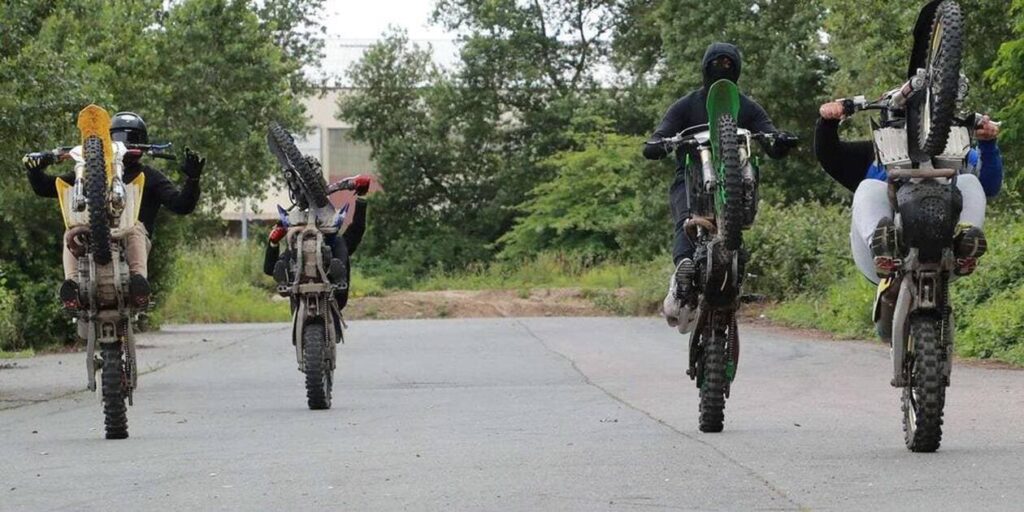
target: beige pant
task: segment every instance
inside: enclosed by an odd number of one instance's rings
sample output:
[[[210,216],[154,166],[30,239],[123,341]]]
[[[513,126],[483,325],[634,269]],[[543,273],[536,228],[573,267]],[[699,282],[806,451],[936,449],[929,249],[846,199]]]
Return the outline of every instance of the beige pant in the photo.
[[[151,247],[151,242],[144,224],[138,221],[134,226],[125,233],[122,239],[125,247],[125,255],[130,273],[139,274],[148,278],[148,253]],[[63,251],[63,263],[65,279],[77,279],[78,262],[65,243]]]

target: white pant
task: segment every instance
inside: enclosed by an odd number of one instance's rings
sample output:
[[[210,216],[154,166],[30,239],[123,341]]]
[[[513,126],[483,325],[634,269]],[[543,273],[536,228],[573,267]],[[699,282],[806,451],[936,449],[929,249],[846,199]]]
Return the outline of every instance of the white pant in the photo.
[[[872,179],[864,179],[860,184],[854,194],[850,237],[852,254],[859,270],[874,284],[880,282],[875,269],[873,257],[870,247],[870,241],[879,222],[884,218],[892,218],[893,214],[888,197],[888,186],[886,182]],[[959,222],[971,224],[980,228],[984,223],[986,204],[986,197],[979,181],[974,175],[962,174],[957,177],[957,185],[963,197],[963,206]]]

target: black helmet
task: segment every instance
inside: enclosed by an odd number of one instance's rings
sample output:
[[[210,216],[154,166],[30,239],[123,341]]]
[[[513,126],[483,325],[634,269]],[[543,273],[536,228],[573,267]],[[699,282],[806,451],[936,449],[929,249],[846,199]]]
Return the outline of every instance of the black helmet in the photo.
[[[704,85],[707,88],[720,79],[727,79],[735,83],[739,80],[742,64],[742,56],[740,50],[734,44],[717,42],[709,45],[702,61],[702,69]],[[719,66],[720,60],[723,57],[728,59],[730,62],[724,66]]]
[[[115,141],[119,141],[128,144],[148,144],[148,134],[146,125],[143,119],[137,114],[130,112],[120,112],[115,114],[111,124],[110,130],[111,138]]]

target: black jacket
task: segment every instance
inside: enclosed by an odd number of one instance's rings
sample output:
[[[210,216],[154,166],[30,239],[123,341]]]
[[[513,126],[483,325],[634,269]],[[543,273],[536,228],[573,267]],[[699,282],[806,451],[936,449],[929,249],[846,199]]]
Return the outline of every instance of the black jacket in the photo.
[[[838,131],[840,120],[827,120],[819,118],[816,127],[814,146],[815,155],[825,171],[845,188],[851,191],[855,191],[875,159],[873,143],[869,140],[849,142],[844,142],[840,140]]]
[[[165,206],[171,211],[177,214],[188,214],[194,211],[199,199],[200,189],[197,181],[187,179],[180,190],[161,172],[151,167],[141,164],[137,164],[125,169],[123,180],[127,183],[133,181],[141,171],[145,176],[145,180],[142,201],[140,208],[139,219],[145,226],[151,237],[153,237],[156,216],[161,206]],[[57,198],[56,178],[46,174],[41,170],[28,171],[28,178],[33,190],[39,197]],[[73,185],[75,178],[74,171],[70,171],[58,177],[68,183]]]
[[[742,57],[739,51],[734,45],[723,43],[714,43],[707,49],[702,64],[702,72],[704,79],[704,87],[691,92],[677,101],[669,108],[664,117],[644,148],[644,156],[649,159],[658,160],[668,156],[664,146],[657,143],[662,139],[673,136],[687,128],[708,123],[706,103],[708,89],[719,77],[738,81],[742,63]],[[774,133],[778,131],[763,108],[741,93],[738,126],[756,133]],[[710,66],[711,62],[722,56],[730,57],[735,63],[731,76],[716,76]],[[763,148],[771,158],[782,158],[788,152],[786,148],[768,145]],[[685,160],[685,152],[680,149],[676,154],[681,168]]]

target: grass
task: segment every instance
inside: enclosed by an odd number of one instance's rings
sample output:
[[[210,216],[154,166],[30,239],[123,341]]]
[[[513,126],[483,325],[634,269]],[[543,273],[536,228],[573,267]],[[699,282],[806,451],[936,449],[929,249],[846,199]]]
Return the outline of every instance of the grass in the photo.
[[[828,331],[842,338],[857,339],[872,339],[875,335],[871,314],[875,293],[875,287],[858,273],[850,273],[842,279],[828,286],[824,293],[806,293],[772,307],[765,314],[770,320],[783,325],[800,328],[810,328]]]
[[[589,263],[580,258],[558,253],[541,254],[532,260],[514,262],[504,261],[471,267],[463,272],[440,274],[422,280],[411,289],[422,291],[459,289],[468,290],[514,290],[519,298],[529,298],[534,289],[553,288],[579,288],[585,291],[584,295],[601,308],[618,315],[643,315],[655,313],[664,293],[664,280],[670,269],[667,260],[647,263]],[[161,298],[153,323],[184,323],[277,322],[289,320],[288,303],[282,300],[275,300],[273,281],[262,273],[263,247],[255,243],[246,244],[236,240],[222,240],[200,245],[200,249],[182,253],[172,265],[170,293]],[[383,296],[388,292],[381,279],[353,269],[351,298]],[[451,308],[444,304],[436,312],[439,317],[451,316]]]
[[[16,351],[6,351],[0,350],[0,360],[18,359],[25,358],[33,357],[36,353],[34,349],[30,348],[24,350]]]
[[[642,285],[646,274],[656,267],[660,273],[662,265],[656,262],[641,264],[631,263],[604,262],[595,264],[589,263],[578,257],[561,253],[543,253],[532,259],[512,261],[500,261],[487,265],[474,265],[457,273],[438,273],[417,283],[413,288],[422,291],[459,289],[466,290],[503,289],[516,290],[528,296],[532,288],[589,288],[606,289],[633,288]]]
[[[477,265],[456,273],[439,273],[415,284],[414,289],[424,291],[457,289],[464,290],[515,290],[518,297],[527,299],[534,288],[580,288],[584,296],[599,307],[617,315],[649,315],[654,313],[664,296],[666,276],[672,271],[668,256],[647,263],[625,263],[609,261],[594,264],[576,256],[560,253],[543,253],[532,259],[513,261],[500,261],[487,265]]]
[[[246,243],[236,240],[219,240],[200,245],[178,255],[171,269],[172,280],[169,293],[161,298],[154,316],[155,323],[233,323],[288,322],[290,318],[288,302],[277,297],[272,279],[262,273],[264,245],[256,243]],[[380,296],[386,291],[380,281],[354,270],[352,274],[352,288],[351,297]]]
[[[168,293],[159,304],[156,316],[160,322],[232,323],[237,322],[273,322],[288,321],[290,317],[288,302],[271,300],[273,281],[262,273],[263,247],[254,243],[245,243],[235,240],[224,240],[202,244],[188,249],[177,258],[172,267],[173,282]]]

